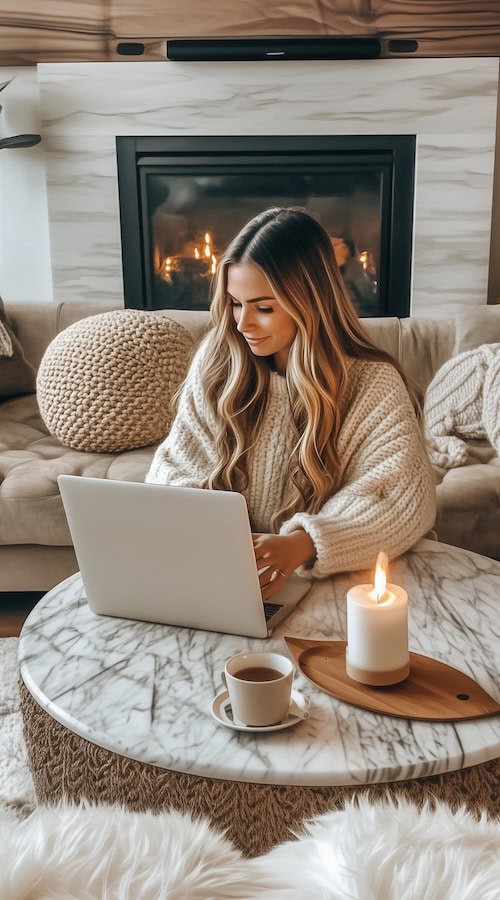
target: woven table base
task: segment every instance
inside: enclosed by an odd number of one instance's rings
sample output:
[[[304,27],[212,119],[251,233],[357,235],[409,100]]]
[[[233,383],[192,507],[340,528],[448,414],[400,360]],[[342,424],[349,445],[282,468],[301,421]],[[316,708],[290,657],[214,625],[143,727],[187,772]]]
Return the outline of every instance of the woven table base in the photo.
[[[462,805],[478,815],[483,808],[493,817],[499,816],[500,760],[450,773],[417,780],[351,787],[337,786],[317,787],[257,784],[213,779],[171,771],[132,760],[97,746],[66,729],[37,704],[22,682],[20,682],[21,706],[29,762],[39,804],[53,804],[63,799],[77,802],[82,799],[101,804],[117,803],[137,812],[151,811],[158,812],[174,809],[208,819],[217,830],[226,832],[227,837],[248,857],[266,853],[273,845],[291,839],[290,829],[299,829],[303,821],[328,810],[341,808],[346,800],[368,794],[372,800],[403,797],[419,805],[434,798],[446,801],[454,809]]]

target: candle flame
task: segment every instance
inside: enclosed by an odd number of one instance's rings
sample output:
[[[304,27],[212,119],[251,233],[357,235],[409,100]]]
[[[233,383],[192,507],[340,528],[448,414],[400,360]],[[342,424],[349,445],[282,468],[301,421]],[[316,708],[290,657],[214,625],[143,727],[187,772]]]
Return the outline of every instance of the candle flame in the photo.
[[[196,246],[194,250],[194,255],[195,259],[199,259],[200,258],[200,254],[198,249]]]
[[[376,563],[374,582],[374,592],[377,604],[384,594],[386,589],[388,559],[387,554],[381,551],[378,555]]]

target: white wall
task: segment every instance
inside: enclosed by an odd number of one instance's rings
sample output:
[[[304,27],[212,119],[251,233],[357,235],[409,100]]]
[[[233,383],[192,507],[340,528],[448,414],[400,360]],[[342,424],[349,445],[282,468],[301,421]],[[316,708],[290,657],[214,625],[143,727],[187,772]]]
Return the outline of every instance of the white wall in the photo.
[[[119,300],[123,298],[115,146],[115,135],[216,134],[417,134],[416,196],[412,299],[412,315],[449,315],[457,303],[487,303],[498,71],[498,59],[420,59],[331,62],[222,64],[126,63],[45,64],[37,67],[41,93],[42,145],[31,150],[3,151],[0,156],[4,195],[0,216],[3,255],[0,273],[0,290],[8,300],[67,300],[100,297]],[[34,70],[12,70],[21,77],[32,100],[36,97]],[[15,158],[17,190],[4,162],[7,154]],[[22,130],[39,130],[32,101],[29,122]],[[29,259],[25,235],[36,249],[36,259]],[[53,292],[50,287],[49,258],[49,230]],[[43,164],[45,158],[47,177],[47,202]]]
[[[0,295],[7,301],[47,301],[53,298],[47,200],[45,158],[43,144],[23,149],[5,149],[0,151]],[[41,132],[39,90],[36,68],[0,68],[0,84],[14,76],[14,80],[0,95],[0,103],[3,107],[0,117],[0,136],[5,137],[16,134]]]

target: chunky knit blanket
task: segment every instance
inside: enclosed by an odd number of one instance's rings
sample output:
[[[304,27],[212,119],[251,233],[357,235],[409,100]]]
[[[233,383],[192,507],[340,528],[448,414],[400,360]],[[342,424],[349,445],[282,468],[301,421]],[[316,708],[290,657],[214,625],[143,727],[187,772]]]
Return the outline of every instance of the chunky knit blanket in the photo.
[[[424,412],[427,440],[431,461],[436,470],[442,475],[447,469],[466,464],[469,450],[467,439],[487,439],[500,456],[500,343],[483,345],[476,349],[464,352],[449,360],[439,369],[427,390],[424,405]]]

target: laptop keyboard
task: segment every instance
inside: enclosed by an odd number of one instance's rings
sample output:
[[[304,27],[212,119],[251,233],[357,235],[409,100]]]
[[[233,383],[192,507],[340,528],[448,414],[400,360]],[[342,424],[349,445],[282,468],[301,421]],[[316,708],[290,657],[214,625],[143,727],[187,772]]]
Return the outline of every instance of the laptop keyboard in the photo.
[[[264,608],[265,618],[266,622],[278,611],[282,608],[283,604],[277,604],[266,602],[264,602]]]

